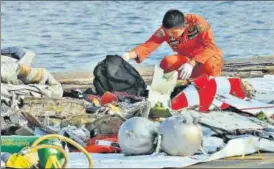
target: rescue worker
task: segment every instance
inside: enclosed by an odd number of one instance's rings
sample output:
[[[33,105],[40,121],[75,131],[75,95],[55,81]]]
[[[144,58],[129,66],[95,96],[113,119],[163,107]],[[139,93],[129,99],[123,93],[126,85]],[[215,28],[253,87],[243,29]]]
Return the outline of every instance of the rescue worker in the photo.
[[[164,42],[167,42],[176,54],[170,55],[162,59],[160,66],[164,71],[166,73],[176,70],[180,73],[178,79],[182,79],[195,78],[199,76],[204,74],[214,76],[220,76],[223,66],[223,58],[222,51],[216,46],[211,28],[207,21],[200,16],[195,14],[184,14],[180,11],[175,9],[171,9],[166,12],[163,18],[162,26],[156,30],[154,34],[144,43],[138,46],[129,52],[125,53],[122,57],[126,60],[133,59],[138,63],[141,63],[145,59]]]

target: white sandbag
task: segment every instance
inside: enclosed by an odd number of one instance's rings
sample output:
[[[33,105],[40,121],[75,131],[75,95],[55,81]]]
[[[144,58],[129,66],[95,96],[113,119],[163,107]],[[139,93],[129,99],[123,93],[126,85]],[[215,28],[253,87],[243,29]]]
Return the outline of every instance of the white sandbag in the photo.
[[[170,95],[176,85],[177,78],[178,76],[178,72],[176,71],[164,74],[164,71],[159,66],[155,66],[154,71],[154,73],[152,83],[150,87],[148,99],[151,103],[151,107],[153,107],[157,102],[161,102],[162,103],[164,107],[168,108],[169,107]]]
[[[20,70],[20,64],[15,62],[9,62],[5,63],[1,63],[1,83],[16,84],[14,85],[20,84],[20,82],[18,78],[18,74]]]
[[[12,61],[13,62],[17,60],[19,64],[23,64],[27,66],[31,66],[32,62],[36,55],[34,52],[25,48],[19,47],[6,47],[8,48],[1,49],[1,64],[4,62],[8,62]],[[3,54],[4,57],[2,57]],[[11,59],[8,59],[9,58]]]

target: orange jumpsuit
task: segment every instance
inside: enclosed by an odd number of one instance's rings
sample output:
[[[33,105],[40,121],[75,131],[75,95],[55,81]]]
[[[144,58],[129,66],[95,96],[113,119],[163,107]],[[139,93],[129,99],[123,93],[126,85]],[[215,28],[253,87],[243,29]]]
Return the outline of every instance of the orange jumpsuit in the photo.
[[[198,64],[194,68],[191,76],[192,78],[197,77],[204,74],[215,76],[220,75],[223,67],[223,59],[222,52],[215,44],[213,34],[210,26],[205,19],[198,15],[194,14],[187,14],[185,16],[187,27],[182,36],[176,39],[169,37],[161,26],[145,43],[138,46],[132,50],[139,56],[135,59],[137,63],[141,63],[146,57],[160,46],[163,42],[167,42],[171,47],[177,54],[168,56],[161,61],[160,66],[166,73],[174,70],[178,70],[182,64],[186,63],[190,59],[194,59]]]

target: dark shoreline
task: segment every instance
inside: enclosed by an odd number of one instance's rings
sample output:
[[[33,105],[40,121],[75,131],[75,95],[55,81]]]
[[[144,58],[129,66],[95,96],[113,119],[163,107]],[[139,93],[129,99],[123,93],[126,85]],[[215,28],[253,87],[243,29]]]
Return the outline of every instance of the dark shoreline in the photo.
[[[225,60],[224,68],[221,76],[231,76],[244,78],[261,77],[267,74],[274,74],[274,55],[269,57],[256,57],[250,58],[234,59],[229,59]],[[58,72],[52,73],[55,78],[61,83],[65,91],[74,88],[82,89],[86,89],[92,86],[93,74],[92,70],[88,70],[86,71],[82,71]],[[148,65],[145,66],[141,65],[137,65],[135,67],[148,85],[152,81],[154,65]]]

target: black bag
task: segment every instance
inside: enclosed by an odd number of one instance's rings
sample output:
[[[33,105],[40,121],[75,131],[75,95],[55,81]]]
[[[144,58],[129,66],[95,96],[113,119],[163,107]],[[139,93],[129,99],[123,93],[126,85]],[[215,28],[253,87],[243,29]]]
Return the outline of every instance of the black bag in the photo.
[[[127,94],[139,96],[145,96],[146,94],[146,89],[147,87],[144,81],[136,69],[121,57],[117,55],[107,55],[105,59],[98,64],[95,68],[93,73],[95,77],[93,81],[93,84],[95,87],[97,94],[102,95],[107,91],[111,92],[115,91],[120,92],[127,92]]]

